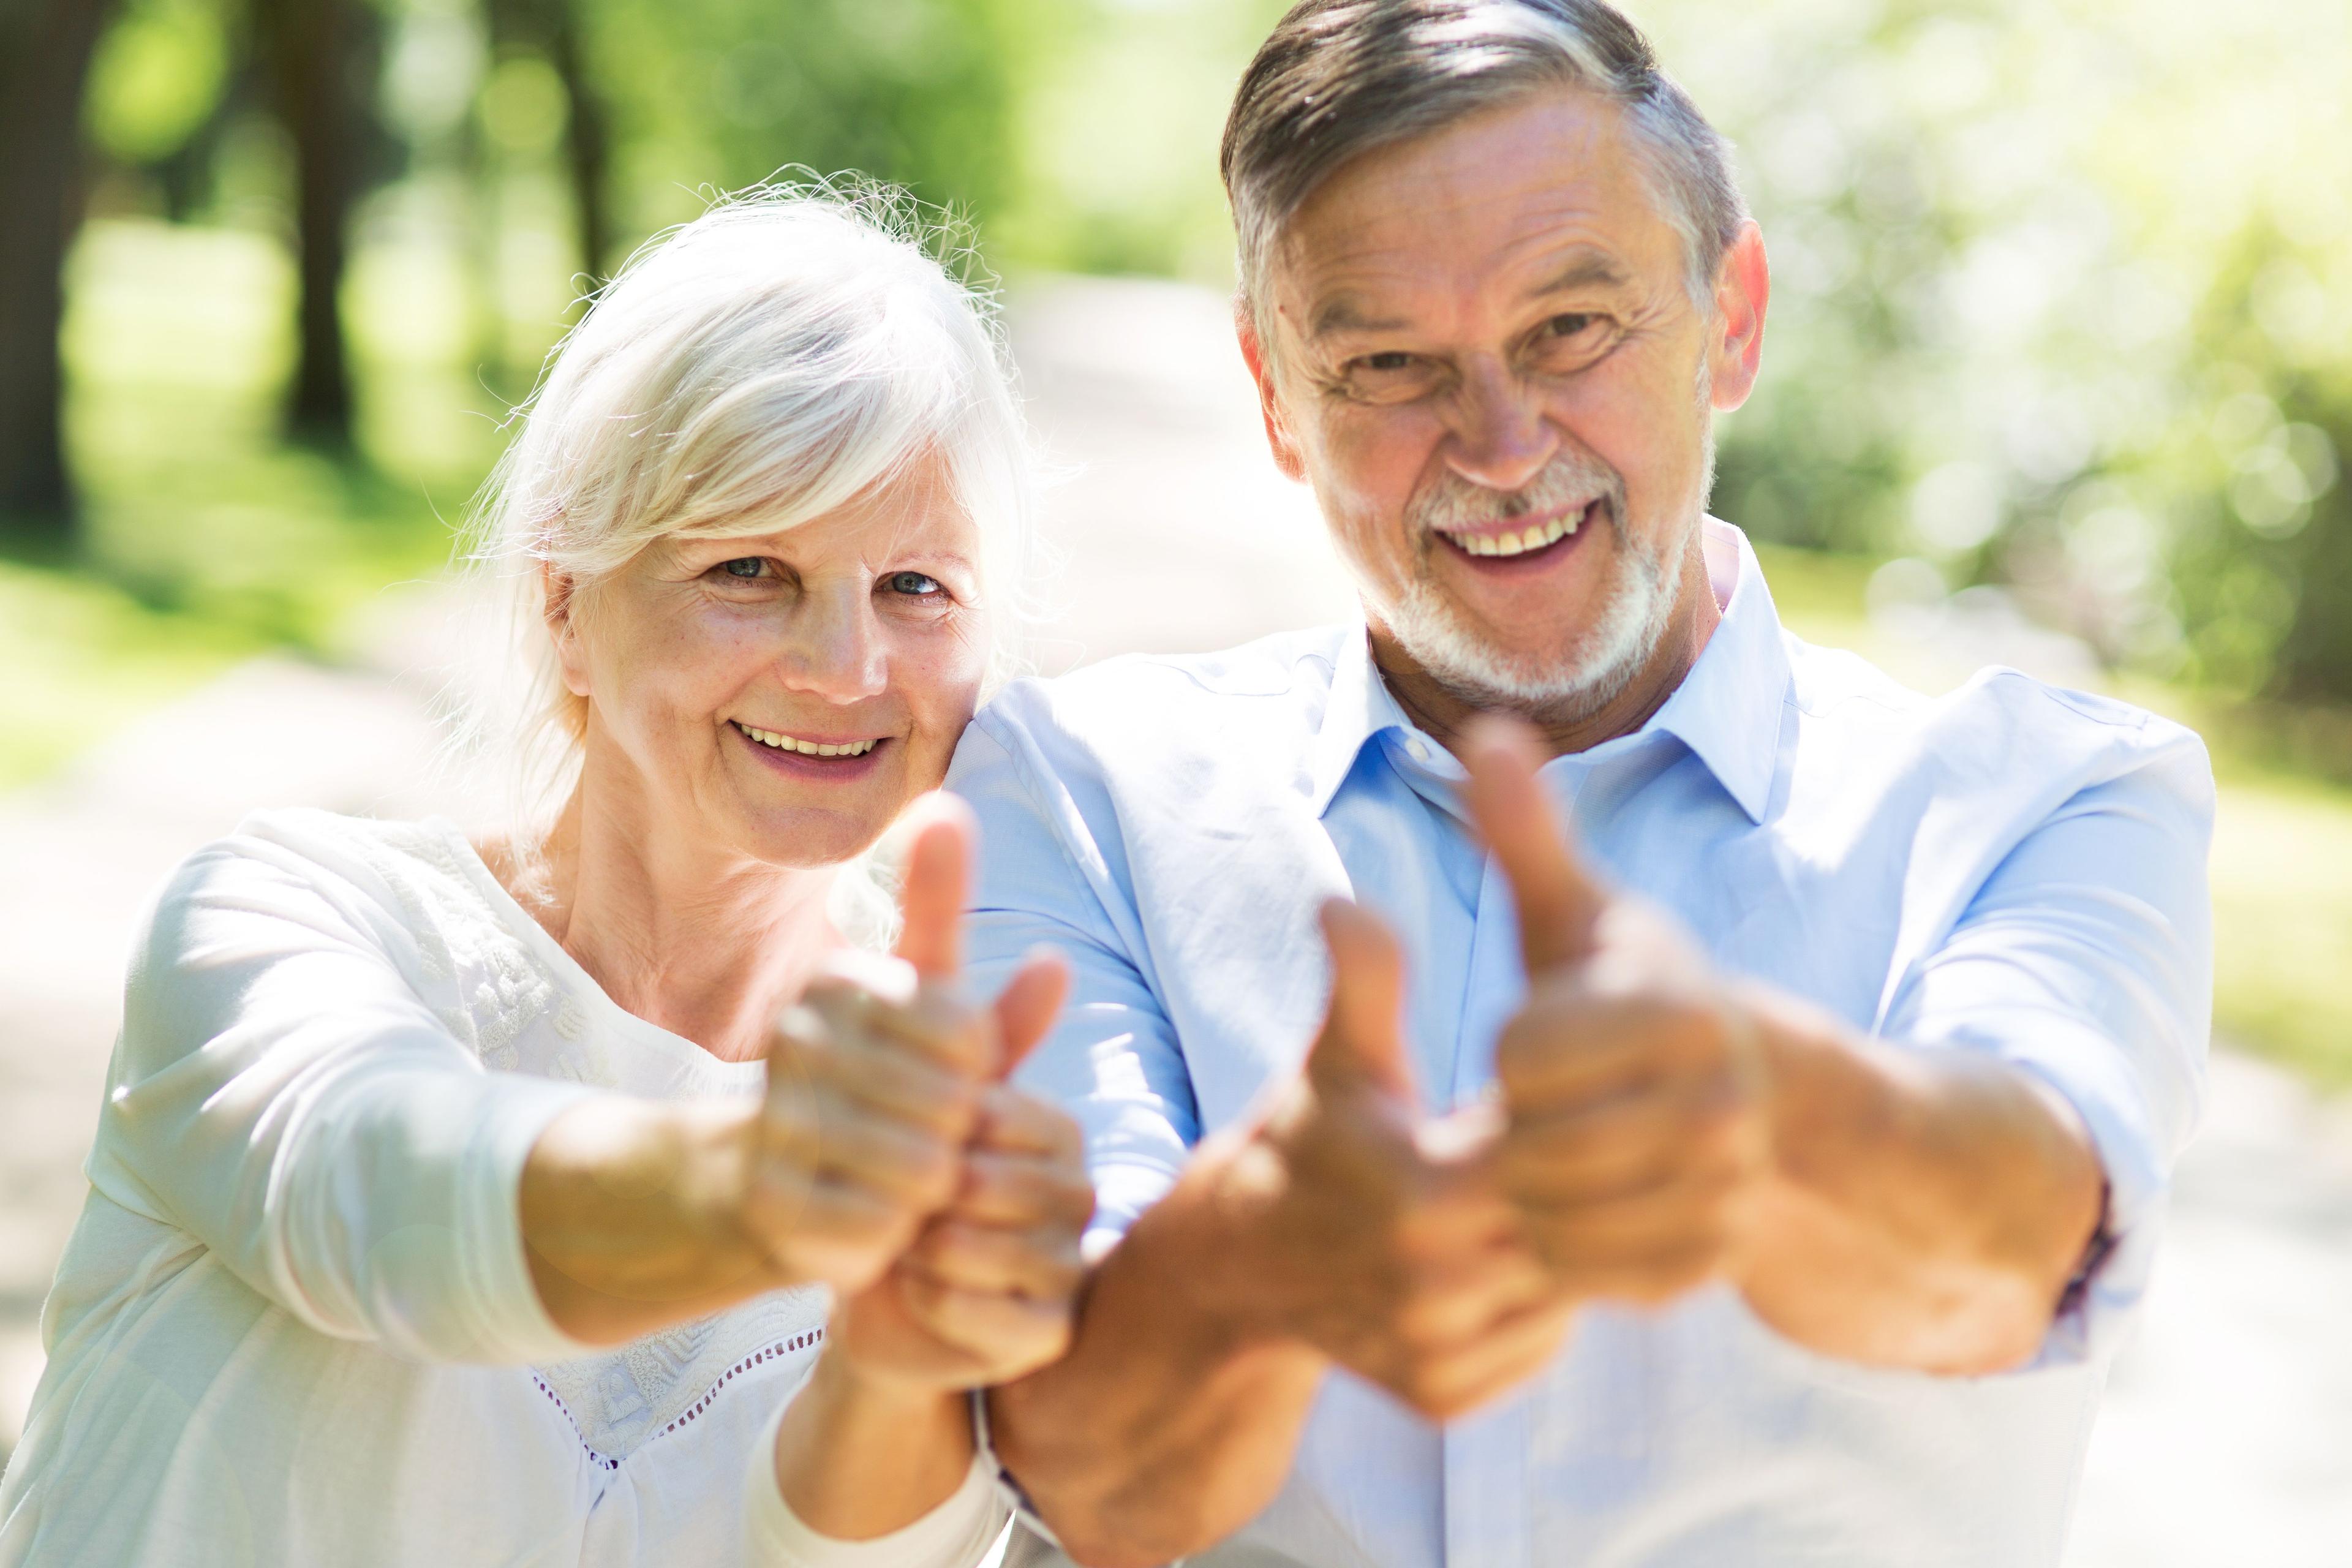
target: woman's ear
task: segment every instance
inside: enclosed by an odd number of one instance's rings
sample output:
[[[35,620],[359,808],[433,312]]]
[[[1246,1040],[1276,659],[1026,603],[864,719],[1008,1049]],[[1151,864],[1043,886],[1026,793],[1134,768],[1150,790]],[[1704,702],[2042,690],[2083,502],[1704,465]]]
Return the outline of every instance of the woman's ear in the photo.
[[[555,650],[561,677],[567,690],[583,699],[591,695],[586,663],[581,645],[575,608],[576,580],[548,561],[540,563],[544,619]]]

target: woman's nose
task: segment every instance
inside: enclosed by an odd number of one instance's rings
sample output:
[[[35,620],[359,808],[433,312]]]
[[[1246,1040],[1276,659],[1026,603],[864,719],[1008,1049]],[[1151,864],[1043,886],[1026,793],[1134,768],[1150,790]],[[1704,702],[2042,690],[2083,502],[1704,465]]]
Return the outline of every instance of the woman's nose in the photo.
[[[1462,477],[1488,489],[1517,492],[1538,476],[1559,451],[1560,438],[1534,390],[1498,361],[1485,361],[1466,367],[1456,396],[1446,462]]]
[[[809,595],[791,618],[778,664],[785,686],[835,702],[848,703],[877,696],[888,683],[886,650],[875,620],[869,595],[860,589]]]

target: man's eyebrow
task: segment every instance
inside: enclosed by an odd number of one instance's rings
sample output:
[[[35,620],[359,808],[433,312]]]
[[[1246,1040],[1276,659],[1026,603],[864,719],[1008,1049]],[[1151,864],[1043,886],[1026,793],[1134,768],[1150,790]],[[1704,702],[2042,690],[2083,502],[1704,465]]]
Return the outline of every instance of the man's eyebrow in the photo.
[[[1591,286],[1625,287],[1631,277],[1613,257],[1597,249],[1580,249],[1564,267],[1530,290],[1526,297],[1532,300]]]
[[[1391,318],[1373,319],[1365,315],[1356,296],[1343,292],[1331,297],[1317,307],[1311,316],[1307,336],[1311,342],[1337,332],[1398,331],[1409,323],[1402,320]]]

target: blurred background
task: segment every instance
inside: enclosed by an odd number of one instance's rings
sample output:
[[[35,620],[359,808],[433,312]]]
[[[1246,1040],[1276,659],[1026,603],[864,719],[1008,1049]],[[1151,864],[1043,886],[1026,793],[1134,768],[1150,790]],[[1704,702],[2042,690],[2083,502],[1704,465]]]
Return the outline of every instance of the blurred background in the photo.
[[[1282,7],[1276,0],[7,0],[0,11],[0,1452],[40,1365],[30,1325],[75,1205],[129,921],[173,858],[254,804],[464,809],[447,782],[427,787],[436,585],[458,522],[545,358],[595,284],[647,237],[786,165],[867,170],[968,215],[998,275],[1037,420],[1065,475],[1048,524],[1066,558],[1045,668],[1125,648],[1203,647],[1343,612],[1349,600],[1304,499],[1265,464],[1225,321],[1232,270],[1214,143],[1237,70]],[[1786,619],[1936,689],[1996,661],[2161,709],[2207,734],[2224,789],[2213,866],[2219,931],[2217,1117],[2184,1176],[2176,1244],[2143,1346],[2120,1369],[2087,1477],[2076,1564],[2352,1562],[2352,8],[2342,0],[1640,0],[1627,6],[1738,151],[1775,270],[1766,372],[1756,399],[1726,423],[1716,510],[1758,538]]]

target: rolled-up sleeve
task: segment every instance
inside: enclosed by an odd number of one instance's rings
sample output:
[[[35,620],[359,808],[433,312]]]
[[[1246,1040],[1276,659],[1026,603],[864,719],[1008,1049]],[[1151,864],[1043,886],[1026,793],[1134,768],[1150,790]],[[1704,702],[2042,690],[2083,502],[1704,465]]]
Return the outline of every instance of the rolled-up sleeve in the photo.
[[[967,928],[970,968],[978,985],[999,986],[1025,955],[1040,945],[1058,950],[1072,965],[1073,988],[1060,1023],[1019,1070],[1021,1086],[1061,1104],[1083,1127],[1097,1206],[1085,1243],[1088,1258],[1097,1257],[1171,1186],[1201,1130],[1192,1083],[1176,1035],[1136,955],[1142,945],[1120,869],[1096,840],[1068,782],[1087,777],[1084,764],[1051,767],[1034,735],[1001,707],[987,710],[966,732],[947,783],[971,804],[979,819],[982,854]]]
[[[2172,1164],[2193,1131],[2202,1105],[2211,999],[2211,938],[2207,863],[2215,797],[2205,751],[2193,736],[2165,725],[2168,740],[2148,748],[2139,763],[2081,790],[2016,844],[1983,883],[1944,942],[1908,973],[1883,1026],[1890,1039],[1987,1052],[2038,1076],[2079,1112],[2103,1163],[2108,1187],[2105,1225],[2047,1341],[2041,1364],[2106,1355],[2147,1289]]]
[[[245,836],[200,851],[165,889],[135,955],[89,1178],[115,1203],[193,1234],[250,1287],[321,1333],[373,1342],[412,1360],[517,1363],[583,1353],[547,1317],[530,1279],[514,1201],[525,1157],[546,1123],[589,1091],[579,1086],[488,1070],[409,985],[355,900],[285,846]]]

